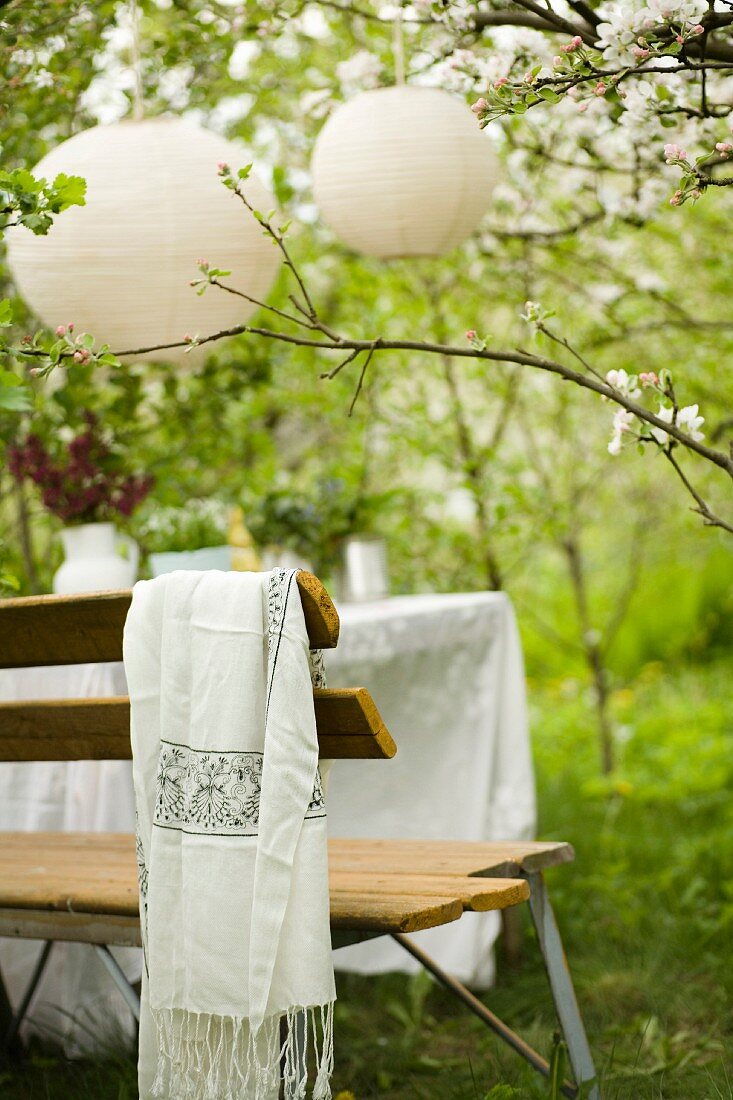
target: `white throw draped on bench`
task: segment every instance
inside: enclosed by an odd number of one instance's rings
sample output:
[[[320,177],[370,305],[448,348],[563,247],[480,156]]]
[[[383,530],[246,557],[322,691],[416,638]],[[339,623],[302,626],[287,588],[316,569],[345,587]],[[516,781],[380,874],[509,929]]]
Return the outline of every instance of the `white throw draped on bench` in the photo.
[[[131,732],[138,819],[138,852],[145,965],[140,1042],[140,1097],[170,1100],[270,1100],[277,1097],[282,1075],[287,1099],[306,1098],[305,1053],[309,1039],[317,1049],[313,1100],[330,1098],[334,985],[331,951],[325,809],[320,779],[307,633],[294,572],[265,573],[178,572],[136,584],[124,636],[124,658],[131,702]]]

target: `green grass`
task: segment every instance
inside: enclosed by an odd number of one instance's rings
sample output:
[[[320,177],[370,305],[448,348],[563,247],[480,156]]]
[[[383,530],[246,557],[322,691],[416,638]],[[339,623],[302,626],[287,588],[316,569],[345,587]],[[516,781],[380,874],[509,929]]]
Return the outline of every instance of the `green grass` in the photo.
[[[614,703],[619,732],[619,768],[612,780],[599,780],[593,730],[582,685],[572,680],[531,685],[542,837],[571,840],[577,851],[576,863],[550,872],[549,882],[607,1100],[733,1100],[733,1034],[731,948],[733,940],[733,812],[730,799],[733,692],[725,663],[677,670],[649,664],[632,688],[617,692]],[[376,980],[341,975],[338,983],[336,1092],[349,1090],[357,1100],[510,1100],[551,1096],[546,1085],[429,979],[388,976]],[[0,1070],[1,1100],[132,1100],[136,1095],[133,1059],[69,1064],[38,1046],[23,1066]],[[556,1026],[530,928],[526,926],[523,962],[513,969],[500,961],[500,984],[486,998],[488,1004],[537,1047],[549,1055]]]

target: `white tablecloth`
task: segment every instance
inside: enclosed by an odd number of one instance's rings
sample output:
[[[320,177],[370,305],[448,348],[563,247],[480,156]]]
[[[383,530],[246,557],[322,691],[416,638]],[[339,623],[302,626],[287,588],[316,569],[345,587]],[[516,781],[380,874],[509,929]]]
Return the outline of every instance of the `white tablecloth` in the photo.
[[[368,686],[399,749],[392,761],[338,761],[333,764],[328,797],[329,828],[333,836],[474,840],[529,838],[535,828],[535,796],[528,731],[522,653],[512,605],[503,593],[475,593],[398,597],[376,603],[343,607],[339,648],[325,655],[329,686]],[[500,927],[497,914],[466,914],[459,923],[419,934],[415,939],[459,979],[484,988],[493,978],[493,943]],[[392,940],[382,939],[338,951],[335,966],[367,973],[418,967]]]
[[[399,748],[393,761],[337,761],[331,773],[328,800],[329,826],[332,836],[456,839],[516,839],[531,836],[535,826],[535,805],[521,649],[511,602],[500,592],[397,597],[375,603],[341,606],[341,636],[338,649],[325,655],[330,686],[368,686]],[[89,829],[133,831],[134,804],[128,763],[0,764],[0,829]],[[129,1029],[129,1014],[97,959],[82,945],[57,945],[33,1008],[33,1021],[66,1036],[71,1046],[83,1038],[84,1028],[104,1034],[106,1020],[116,1029]],[[496,914],[466,914],[457,924],[419,934],[420,942],[449,970],[463,980],[483,987],[490,983],[493,972],[492,948],[499,926]],[[93,665],[70,668],[0,671],[0,700],[94,696],[126,693],[121,665]],[[367,973],[394,969],[411,970],[416,964],[390,940],[379,940],[339,950],[335,959],[337,967]],[[12,998],[17,998],[37,947],[0,941],[0,963]],[[129,977],[139,976],[139,958],[134,951],[119,951]],[[83,1026],[70,1029],[68,1013],[81,1014]]]
[[[134,831],[135,814],[130,762],[81,762],[0,764],[0,830]],[[69,1055],[133,1039],[135,1030],[129,1009],[89,945],[56,943],[53,947],[48,966],[30,1009],[29,1020],[42,1034],[60,1039]],[[68,667],[0,670],[0,701],[126,695],[127,689],[122,664],[93,664]],[[0,940],[0,967],[12,1002],[16,1004],[25,989],[41,946],[31,941]],[[112,949],[131,982],[139,979],[141,975],[141,952],[137,949]]]

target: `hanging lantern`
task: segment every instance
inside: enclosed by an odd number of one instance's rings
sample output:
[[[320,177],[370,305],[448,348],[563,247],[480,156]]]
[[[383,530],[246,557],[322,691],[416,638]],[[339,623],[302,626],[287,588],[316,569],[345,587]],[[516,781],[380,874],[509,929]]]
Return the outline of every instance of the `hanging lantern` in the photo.
[[[497,174],[497,160],[489,140],[464,102],[439,89],[401,85],[361,93],[337,109],[323,128],[316,142],[312,163],[314,196],[324,220],[347,245],[363,253],[381,258],[444,255],[473,232],[487,210]]]
[[[76,332],[88,331],[115,351],[178,342],[187,334],[205,336],[244,323],[257,307],[216,287],[199,297],[189,282],[198,277],[197,258],[232,273],[225,282],[259,301],[267,294],[279,264],[279,252],[241,202],[222,185],[216,166],[223,161],[235,170],[246,162],[246,155],[237,145],[181,119],[160,118],[99,126],[77,134],[49,153],[34,169],[35,174],[51,180],[60,172],[82,176],[87,180],[86,206],[71,208],[57,218],[46,237],[18,231],[9,243],[9,265],[21,295],[48,327],[74,322]],[[241,187],[254,208],[265,212],[275,206],[271,195],[253,175]],[[140,357],[178,363],[191,359],[181,348]]]

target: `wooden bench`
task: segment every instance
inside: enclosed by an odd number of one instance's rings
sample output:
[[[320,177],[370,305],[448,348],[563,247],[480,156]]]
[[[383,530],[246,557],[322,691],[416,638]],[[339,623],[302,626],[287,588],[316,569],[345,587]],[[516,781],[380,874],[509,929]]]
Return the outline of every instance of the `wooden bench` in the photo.
[[[334,947],[381,935],[391,935],[541,1073],[548,1074],[548,1063],[409,939],[409,933],[457,921],[465,911],[504,910],[528,900],[577,1083],[593,1081],[595,1072],[543,878],[545,868],[573,859],[569,844],[529,842],[483,843],[335,839],[329,843],[331,923]],[[12,1010],[0,975],[0,1020],[6,1048],[14,1042],[56,940],[91,944],[137,1017],[140,1003],[108,947],[141,945],[134,836],[123,833],[0,833],[0,936],[44,940],[44,947],[21,1003]],[[68,597],[44,596],[0,601],[0,668],[121,661],[123,626],[132,595],[127,591]],[[0,761],[130,760],[129,700],[125,697],[97,699],[26,701],[0,704]],[[320,756],[329,759],[389,759],[397,749],[367,689],[361,688],[314,690]],[[339,617],[325,589],[313,575],[300,571],[297,580],[312,649],[334,648],[338,639]],[[563,1094],[574,1096],[577,1089],[566,1081]],[[599,1098],[597,1086],[591,1085],[587,1097]]]

